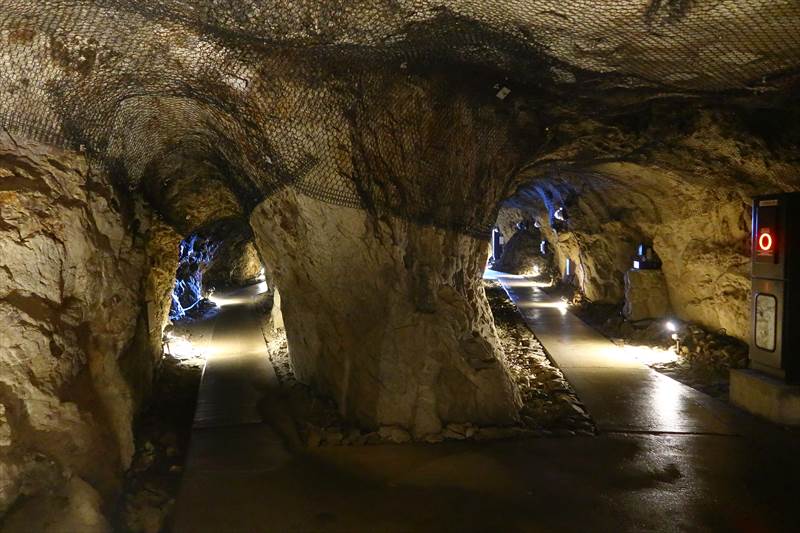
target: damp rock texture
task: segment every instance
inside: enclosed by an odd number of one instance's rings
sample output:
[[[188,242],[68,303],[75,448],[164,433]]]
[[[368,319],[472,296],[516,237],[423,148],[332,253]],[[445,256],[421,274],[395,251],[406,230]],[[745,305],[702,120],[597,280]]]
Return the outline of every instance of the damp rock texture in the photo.
[[[624,299],[624,274],[630,269],[638,242],[652,244],[661,260],[670,305],[676,316],[745,340],[748,334],[751,196],[759,193],[796,190],[800,184],[796,147],[799,138],[796,105],[782,112],[722,109],[694,103],[680,110],[664,105],[653,105],[645,112],[607,122],[580,120],[559,125],[566,142],[526,169],[531,178],[507,205],[539,220],[544,236],[553,249],[559,271],[565,275],[567,259],[573,264],[573,282],[591,302],[622,303]],[[561,207],[563,221],[555,216]]]
[[[128,229],[116,197],[104,175],[90,168],[83,156],[0,135],[0,349],[0,517],[15,506],[6,523],[10,531],[47,531],[54,527],[77,531],[103,530],[105,525],[98,508],[102,496],[112,493],[133,452],[132,419],[136,404],[125,374],[125,361],[137,327],[142,276],[145,268],[145,254]]]
[[[552,254],[547,251],[542,253],[540,247],[542,239],[541,232],[536,228],[515,230],[515,233],[506,241],[500,260],[491,267],[495,270],[518,275],[527,275],[535,277],[550,278],[555,274]]]
[[[361,210],[329,206],[316,200],[287,191],[269,198],[256,209],[251,220],[259,248],[281,295],[281,305],[293,368],[297,379],[333,396],[343,416],[369,429],[381,426],[397,426],[420,436],[437,433],[449,422],[509,424],[516,420],[519,398],[506,370],[480,277],[487,255],[485,241],[391,218],[378,219]]]
[[[212,262],[203,275],[203,285],[208,288],[212,286],[218,289],[226,287],[238,287],[254,283],[262,273],[262,265],[259,255],[251,238],[228,237],[227,239],[223,238]]]
[[[520,188],[518,208],[537,216],[562,273],[569,258],[579,288],[593,301],[622,301],[624,273],[637,240],[651,241],[661,258],[671,305],[682,316],[743,338],[746,329],[748,197],[753,192],[794,189],[798,174],[795,104],[800,60],[800,4],[789,1],[569,1],[401,0],[393,2],[259,1],[112,0],[5,0],[0,10],[0,128],[51,146],[83,151],[108,169],[119,189],[144,196],[181,238],[224,220],[250,221],[257,247],[278,290],[296,377],[333,397],[341,414],[399,440],[482,424],[513,424],[522,401],[506,367],[479,277],[487,256],[486,237],[502,201]],[[92,489],[105,494],[132,454],[131,415],[147,394],[162,324],[175,234],[144,219],[136,231],[125,220],[107,181],[74,155],[8,141],[2,147],[0,199],[0,405],[0,510],[9,508],[22,493],[33,496],[13,514],[35,508],[36,497],[67,492],[93,506]],[[253,250],[244,246],[242,267],[222,273],[240,279],[252,274]]]
[[[514,384],[509,380],[480,279],[488,254],[486,239],[471,234],[495,213],[497,204],[508,192],[526,140],[534,139],[537,131],[523,116],[506,121],[506,106],[466,90],[464,94],[448,95],[448,82],[438,74],[427,76],[392,76],[360,86],[359,106],[326,126],[343,129],[337,150],[313,172],[333,165],[358,194],[364,207],[338,206],[289,188],[267,197],[255,210],[250,220],[258,249],[278,291],[296,378],[331,396],[344,416],[370,430],[380,426],[400,427],[418,437],[439,432],[446,423],[511,424],[516,420],[519,400]],[[404,213],[427,220],[424,225],[396,214]],[[457,228],[451,227],[454,220],[464,221]]]
[[[162,343],[164,330],[170,322],[169,314],[172,303],[172,295],[175,283],[176,270],[179,263],[179,255],[178,251],[181,237],[173,228],[161,220],[155,219],[146,231],[146,252],[148,263],[148,269],[143,292],[146,306],[148,332],[147,337],[154,364],[158,362],[163,350]],[[149,381],[153,381],[151,375]]]
[[[623,309],[623,315],[629,320],[636,320],[662,318],[670,313],[669,297],[665,279],[663,273],[659,270],[647,270],[631,269],[625,273],[625,303]]]

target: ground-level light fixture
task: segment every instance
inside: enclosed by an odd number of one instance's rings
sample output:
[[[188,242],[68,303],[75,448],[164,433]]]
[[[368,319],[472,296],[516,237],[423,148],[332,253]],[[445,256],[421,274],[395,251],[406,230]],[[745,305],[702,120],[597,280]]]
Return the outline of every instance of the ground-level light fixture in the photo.
[[[674,321],[668,320],[665,324],[665,329],[671,333],[671,338],[675,343],[675,349],[676,353],[680,353],[680,337],[678,333],[678,326]]]

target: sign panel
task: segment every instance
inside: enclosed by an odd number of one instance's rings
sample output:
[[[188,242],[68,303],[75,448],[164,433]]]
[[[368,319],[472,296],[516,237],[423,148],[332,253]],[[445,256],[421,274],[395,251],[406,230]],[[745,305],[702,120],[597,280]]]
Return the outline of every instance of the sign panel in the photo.
[[[758,207],[757,226],[754,230],[754,249],[755,255],[754,259],[758,262],[773,263],[777,263],[778,257],[778,223],[779,207],[776,200],[760,202]]]

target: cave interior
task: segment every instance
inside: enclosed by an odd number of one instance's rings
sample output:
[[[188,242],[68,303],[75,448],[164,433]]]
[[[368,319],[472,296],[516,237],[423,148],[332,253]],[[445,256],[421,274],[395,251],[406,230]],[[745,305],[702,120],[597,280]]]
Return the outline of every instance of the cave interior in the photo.
[[[800,339],[795,336],[793,207],[800,180],[800,4],[791,0],[616,0],[612,1],[360,0],[142,0],[7,0],[0,5],[0,491],[0,532],[397,531],[616,531],[795,531],[800,438]]]

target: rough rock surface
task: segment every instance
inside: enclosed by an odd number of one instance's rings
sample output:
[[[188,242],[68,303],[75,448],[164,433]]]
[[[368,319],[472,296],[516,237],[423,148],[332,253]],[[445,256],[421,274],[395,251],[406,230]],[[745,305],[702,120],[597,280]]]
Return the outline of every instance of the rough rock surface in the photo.
[[[251,219],[258,247],[281,294],[281,307],[296,377],[333,397],[343,415],[367,427],[398,426],[413,432],[415,436],[438,433],[447,422],[514,423],[520,399],[507,373],[497,342],[493,322],[480,279],[487,255],[487,242],[429,227],[424,227],[391,218],[380,219],[356,209],[334,207],[287,190],[259,204]]]
[[[630,252],[638,240],[652,241],[662,258],[671,302],[681,315],[744,338],[747,313],[747,195],[797,187],[797,138],[787,144],[782,135],[800,120],[756,116],[773,105],[781,114],[797,85],[799,5],[792,2],[621,1],[613,8],[589,0],[524,2],[446,1],[394,2],[338,13],[336,3],[310,0],[276,13],[253,2],[207,2],[206,9],[187,9],[188,2],[7,1],[0,22],[0,125],[64,146],[85,146],[134,187],[138,185],[182,235],[224,217],[249,217],[249,208],[285,186],[340,205],[364,207],[365,212],[325,207],[286,191],[264,202],[253,218],[262,252],[275,262],[298,376],[333,394],[343,412],[359,420],[424,435],[439,428],[461,435],[469,420],[510,420],[519,400],[504,368],[477,275],[485,257],[485,245],[461,234],[485,230],[499,203],[523,180],[534,188],[535,206],[562,272],[568,260],[576,265],[574,280],[592,301],[621,301]],[[0,231],[0,304],[1,483],[0,508],[7,508],[20,492],[39,494],[53,484],[91,501],[84,484],[52,482],[68,470],[105,492],[112,463],[123,466],[130,455],[130,416],[143,393],[153,363],[138,357],[141,341],[157,349],[168,257],[159,252],[159,235],[150,235],[150,254],[160,262],[148,283],[153,295],[146,319],[137,316],[137,292],[145,255],[131,241],[104,179],[87,176],[78,163],[16,147],[4,152]],[[686,104],[723,97],[748,103],[723,115]],[[569,220],[552,220],[558,207],[568,208]],[[427,227],[386,218],[387,212]]]
[[[91,171],[83,156],[0,136],[0,323],[0,403],[3,412],[0,422],[0,516],[22,497],[26,498],[8,518],[9,527],[15,524],[44,531],[58,523],[74,525],[76,531],[101,530],[105,527],[97,509],[101,496],[116,488],[121,470],[128,465],[133,452],[132,419],[136,405],[119,360],[130,346],[137,327],[145,255],[121,216],[117,198],[103,175]],[[67,499],[52,506],[60,493]]]
[[[330,398],[321,397],[307,386],[297,381],[292,368],[285,332],[274,328],[268,319],[263,330],[271,363],[275,369],[281,389],[281,409],[294,419],[294,423],[283,426],[284,439],[297,439],[308,447],[363,445],[387,443],[401,444],[415,440],[432,443],[448,440],[483,440],[525,437],[566,436],[578,434],[590,435],[595,433],[593,422],[561,372],[548,359],[542,346],[532,333],[500,284],[496,282],[483,282],[495,320],[500,344],[504,353],[511,377],[520,392],[522,403],[519,422],[513,426],[479,426],[472,423],[449,423],[443,426],[440,432],[415,437],[401,426],[380,426],[376,431],[362,432],[359,427],[342,419]]]
[[[528,275],[536,277],[552,275],[554,270],[552,261],[553,257],[551,253],[542,254],[540,250],[540,244],[542,240],[541,232],[535,228],[529,230],[519,230],[514,233],[503,248],[503,252],[499,261],[493,265],[493,270],[519,275]]]
[[[147,245],[146,250],[149,262],[149,269],[145,287],[145,293],[147,300],[147,310],[149,319],[151,347],[154,354],[160,354],[162,350],[161,343],[163,331],[169,321],[169,312],[171,301],[171,295],[175,279],[175,273],[178,263],[178,247],[181,240],[180,236],[173,228],[162,222],[157,221],[152,224],[147,233]]]
[[[630,269],[625,274],[625,304],[623,310],[625,318],[635,321],[645,319],[663,318],[671,311],[665,277],[660,270],[646,270]]]
[[[73,477],[58,485],[31,501],[26,503],[24,511],[12,513],[4,523],[3,531],[11,533],[28,533],[33,531],[47,533],[85,532],[90,533],[111,533],[111,526],[101,512],[103,502],[100,494],[90,484],[78,477]]]
[[[252,240],[236,239],[230,243],[223,241],[215,256],[213,261],[203,276],[203,283],[206,287],[213,286],[217,289],[225,287],[234,287],[243,286],[254,282],[261,274],[262,264]]]
[[[530,181],[507,205],[537,219],[548,242],[553,246],[559,271],[564,274],[567,258],[574,264],[575,283],[589,300],[600,303],[622,303],[624,296],[624,277],[638,242],[652,243],[662,262],[671,306],[679,317],[746,340],[748,333],[750,196],[759,193],[796,190],[800,184],[796,147],[800,134],[792,112],[721,109],[700,105],[677,108],[654,104],[647,111],[638,110],[636,116],[606,122],[579,120],[562,124],[554,135],[564,142],[527,168]],[[557,220],[553,215],[560,206],[566,208],[566,221]]]
[[[198,388],[205,361],[203,357],[176,358],[166,354],[159,367],[153,394],[145,409],[137,419],[136,430],[136,452],[131,466],[126,474],[123,494],[117,503],[117,508],[112,521],[117,531],[129,533],[158,533],[169,529],[169,520],[180,485],[194,418]],[[185,338],[192,338],[192,323],[176,324],[176,335]]]

